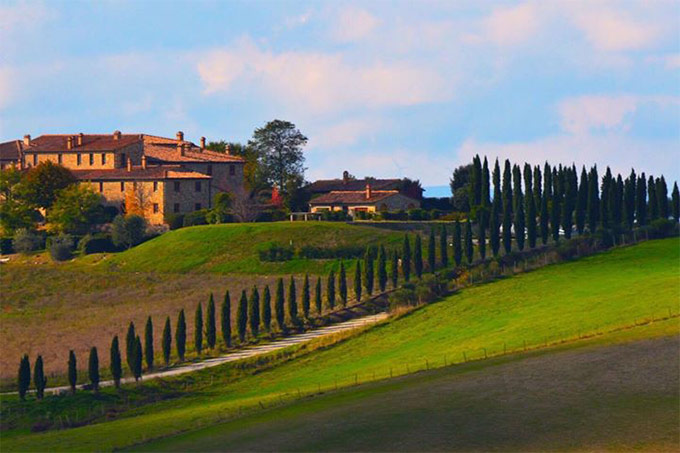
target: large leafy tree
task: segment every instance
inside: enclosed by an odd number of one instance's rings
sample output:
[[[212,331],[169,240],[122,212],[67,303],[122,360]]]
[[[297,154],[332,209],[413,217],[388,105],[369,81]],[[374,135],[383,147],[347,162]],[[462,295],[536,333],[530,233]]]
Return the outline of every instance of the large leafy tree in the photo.
[[[89,185],[77,185],[73,184],[59,191],[57,198],[48,214],[49,227],[51,231],[67,233],[82,233],[86,232],[94,221],[96,217],[101,198]]]
[[[30,169],[25,175],[22,182],[22,197],[32,206],[48,209],[53,205],[57,198],[58,192],[77,181],[71,172],[63,166],[47,161]]]
[[[16,229],[33,227],[40,216],[33,206],[29,205],[22,197],[22,173],[14,167],[10,167],[0,171],[0,228],[7,234],[12,235]]]
[[[450,180],[450,185],[452,196],[452,202],[455,210],[462,212],[469,212],[470,208],[470,180],[473,167],[472,163],[464,166],[460,166],[454,170],[452,177]]]

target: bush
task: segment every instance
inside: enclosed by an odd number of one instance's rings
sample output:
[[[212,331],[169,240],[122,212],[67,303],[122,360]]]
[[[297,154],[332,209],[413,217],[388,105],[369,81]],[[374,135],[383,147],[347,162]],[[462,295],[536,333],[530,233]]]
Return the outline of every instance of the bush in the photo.
[[[184,214],[169,214],[165,216],[165,221],[168,225],[170,230],[175,230],[184,227]]]
[[[389,294],[388,298],[389,302],[389,306],[391,311],[399,307],[406,306],[415,306],[417,301],[415,289],[413,285],[406,284],[401,288],[396,290]]]
[[[346,221],[351,220],[347,212],[341,211],[323,211],[321,216],[322,220],[327,221]]]
[[[666,219],[656,219],[648,226],[649,234],[649,238],[665,238],[677,234],[678,226],[676,222]]]
[[[606,249],[612,247],[614,244],[614,238],[612,233],[609,229],[598,228],[593,236],[596,243],[596,247],[602,249]]]
[[[33,231],[26,229],[18,229],[15,234],[12,244],[14,250],[18,253],[27,254],[31,252],[43,249],[45,244],[44,237]]]
[[[267,210],[259,213],[256,218],[254,222],[270,222],[287,220],[288,216],[286,211],[278,209],[279,210]]]
[[[137,215],[131,215],[124,217],[119,215],[114,220],[112,227],[112,239],[115,246],[123,248],[130,248],[140,243],[144,240],[146,231],[146,221],[144,218]]]
[[[105,205],[101,205],[97,208],[93,222],[96,224],[104,224],[111,223],[119,213],[119,209],[114,206]]]
[[[412,209],[408,211],[408,219],[413,221],[430,220],[430,216],[428,212],[422,209],[418,208],[414,209]]]
[[[13,243],[13,239],[11,238],[0,238],[0,254],[4,255],[14,253]]]
[[[297,253],[297,257],[308,259],[351,259],[363,257],[365,249],[360,246],[339,246],[327,248],[305,245]],[[372,245],[371,250],[372,256],[377,255],[377,247]]]
[[[190,213],[185,214],[183,221],[183,226],[186,227],[200,225],[204,225],[208,224],[206,217],[210,210],[205,209],[201,209]]]
[[[74,241],[71,235],[61,235],[60,236],[52,237],[50,241],[49,249],[52,259],[56,261],[65,261],[71,259],[73,255],[73,251]]]
[[[380,219],[385,220],[391,220],[404,221],[408,220],[408,215],[405,211],[401,210],[399,211],[393,212],[383,211],[385,212],[380,212],[379,217]]]
[[[293,258],[294,254],[292,247],[286,247],[277,242],[267,242],[258,247],[258,253],[261,261],[277,262],[290,260]]]
[[[109,253],[118,251],[120,249],[115,246],[110,235],[100,234],[92,235],[88,234],[79,241],[78,248],[81,254],[86,255],[96,253]]]

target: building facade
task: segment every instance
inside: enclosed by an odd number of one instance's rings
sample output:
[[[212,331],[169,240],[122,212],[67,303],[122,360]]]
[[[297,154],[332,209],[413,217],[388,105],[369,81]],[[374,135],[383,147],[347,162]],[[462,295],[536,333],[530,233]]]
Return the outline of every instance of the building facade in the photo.
[[[401,193],[397,190],[373,190],[370,184],[367,184],[364,190],[359,191],[355,190],[349,191],[334,191],[318,196],[310,201],[310,211],[313,213],[320,213],[326,211],[343,211],[354,218],[358,212],[387,212],[414,209],[420,207],[420,202],[417,200]]]

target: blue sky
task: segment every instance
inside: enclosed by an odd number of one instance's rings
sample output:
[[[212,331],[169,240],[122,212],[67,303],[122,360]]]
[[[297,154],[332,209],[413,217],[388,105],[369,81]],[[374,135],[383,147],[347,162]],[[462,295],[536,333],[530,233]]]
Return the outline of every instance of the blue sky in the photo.
[[[615,172],[629,173],[629,167],[677,179],[680,171],[680,3],[671,1],[535,1],[501,2],[425,1],[301,2],[153,1],[45,2],[0,0],[0,141],[29,134],[91,132],[142,132],[170,136],[182,129],[189,139],[247,141],[254,129],[277,117],[294,122],[310,139],[306,150],[308,179],[339,176],[346,169],[358,176],[407,176],[421,180],[424,186],[446,185],[453,169],[478,154],[518,161],[610,165]]]

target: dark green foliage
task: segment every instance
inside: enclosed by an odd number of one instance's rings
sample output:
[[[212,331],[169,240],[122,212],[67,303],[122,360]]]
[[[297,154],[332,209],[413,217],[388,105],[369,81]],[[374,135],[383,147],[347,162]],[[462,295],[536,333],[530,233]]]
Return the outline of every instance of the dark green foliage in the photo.
[[[498,159],[496,159],[492,176],[494,190],[493,191],[493,200],[492,205],[496,207],[496,212],[498,213],[499,217],[502,210],[502,200],[501,177],[501,173]],[[496,218],[497,222],[500,217]]]
[[[666,220],[669,216],[668,193],[667,185],[663,175],[656,180],[656,193],[658,202],[657,202],[659,210],[659,217]]]
[[[596,230],[599,219],[599,204],[598,181],[598,174],[596,166],[593,166],[588,176],[588,192],[587,215],[586,214],[588,229],[591,234],[595,232]]]
[[[623,199],[623,219],[628,229],[632,229],[634,224],[635,216],[635,206],[636,186],[637,178],[634,170],[631,170],[631,174],[626,179],[624,184]]]
[[[52,238],[48,241],[50,254],[53,260],[59,262],[70,260],[73,256],[74,243],[73,236],[62,234]]]
[[[122,215],[118,215],[112,223],[112,227],[111,231],[113,244],[118,247],[128,248],[128,249],[140,243],[144,240],[146,229],[146,221],[143,217],[136,215],[130,215],[123,217]]]
[[[120,382],[122,375],[122,367],[121,352],[120,352],[118,336],[114,336],[111,344],[110,353],[110,369],[113,381],[116,388],[120,388]]]
[[[519,206],[523,201],[523,197],[521,191],[522,178],[521,173],[520,167],[517,165],[512,165],[512,184],[513,188],[512,201],[512,205],[513,213],[517,213]]]
[[[68,369],[68,379],[69,385],[71,389],[72,394],[75,394],[76,390],[77,376],[77,362],[75,354],[73,350],[69,350]],[[133,347],[132,352],[133,357],[135,352]],[[29,375],[30,377],[30,370]]]
[[[536,245],[537,236],[536,235],[536,204],[534,201],[534,195],[533,191],[528,190],[525,195],[526,216],[527,236],[529,247],[533,249]]]
[[[20,399],[23,401],[28,390],[30,385],[31,376],[30,365],[28,355],[25,355],[21,358],[18,373],[18,388]]]
[[[171,324],[169,316],[166,319],[166,320],[162,334],[162,350],[164,362],[166,366],[169,364],[171,353],[172,337],[171,328]]]
[[[309,318],[311,299],[311,294],[310,290],[309,277],[306,273],[303,284],[302,295],[302,305],[303,315],[305,319]]]
[[[646,225],[647,221],[647,189],[645,173],[642,173],[638,179],[636,185],[636,218],[638,226],[642,226]]]
[[[338,286],[339,294],[343,307],[346,306],[348,297],[348,290],[347,283],[346,270],[343,262],[341,260],[340,264],[339,275],[339,279]],[[329,278],[329,284],[330,282],[330,276]]]
[[[154,364],[154,360],[153,325],[151,317],[149,316],[146,323],[145,328],[145,334],[144,355],[147,365],[147,369],[152,369]]]
[[[250,297],[248,301],[248,320],[252,337],[255,338],[259,335],[260,318],[260,301],[259,292],[257,287],[253,286]]]
[[[420,235],[416,234],[414,247],[413,258],[414,269],[417,277],[420,278],[422,277],[423,269],[422,244]]]
[[[543,245],[547,244],[548,239],[549,235],[549,224],[548,203],[548,199],[545,194],[541,202],[541,207],[539,219],[539,223],[541,239]]]
[[[290,320],[293,325],[297,325],[299,323],[298,316],[297,294],[295,278],[291,275],[290,279],[288,291],[288,315]]]
[[[411,256],[410,241],[407,233],[404,237],[402,252],[402,262],[401,266],[404,279],[407,283],[410,279],[411,265]]]
[[[580,236],[585,231],[586,210],[588,201],[588,179],[585,167],[584,165],[582,168],[578,190],[577,199],[575,209],[575,221],[577,230]]]
[[[198,302],[195,313],[194,340],[194,344],[196,352],[200,355],[202,351],[203,347],[203,316],[202,303]]]
[[[554,167],[553,169],[553,193],[550,210],[550,229],[552,238],[555,242],[559,241],[560,218],[561,204],[561,193],[560,189],[561,187],[559,175]]]
[[[487,208],[490,206],[490,184],[489,169],[488,162],[486,156],[485,156],[482,168],[481,179],[481,195],[480,206]]]
[[[474,251],[473,246],[473,242],[472,227],[469,218],[466,223],[465,236],[464,242],[465,248],[465,254],[468,264],[471,264],[473,259],[473,253]]]
[[[364,258],[364,263],[363,270],[364,272],[363,277],[363,281],[364,287],[368,296],[372,296],[374,281],[374,270],[373,257],[371,253],[370,249],[367,249]]]
[[[362,288],[361,275],[361,262],[357,259],[355,268],[354,285],[354,291],[357,302],[361,301]]]
[[[448,267],[448,239],[447,234],[446,225],[443,225],[439,238],[440,261],[442,268]]]
[[[609,216],[612,226],[618,228],[621,226],[623,218],[623,195],[624,187],[622,179],[620,175],[617,175],[617,178],[612,183],[610,187],[609,206]]]
[[[483,225],[484,221],[482,220],[485,215],[482,211],[478,211],[480,217],[480,221],[478,221],[478,249],[480,258],[483,260],[486,258],[486,230]]]
[[[186,349],[186,321],[185,316],[184,309],[182,309],[179,314],[175,334],[175,342],[178,358],[179,356],[180,362],[184,360]]]
[[[209,349],[214,349],[216,343],[217,337],[216,324],[216,312],[214,298],[212,292],[210,295],[206,316],[206,342]]]
[[[224,343],[226,347],[231,347],[231,306],[230,295],[229,291],[226,291],[221,307],[221,326],[222,338]]]
[[[386,288],[387,284],[387,273],[386,262],[387,260],[385,248],[381,245],[379,248],[378,255],[377,259],[378,265],[377,273],[378,285],[380,292],[384,292]]]
[[[391,270],[391,275],[392,289],[396,289],[398,285],[399,265],[399,260],[397,252],[393,250],[392,255],[391,267],[390,272]]]
[[[284,292],[283,279],[279,278],[277,282],[275,302],[275,313],[278,327],[281,332],[286,332],[285,316],[284,305]]]
[[[26,173],[22,179],[22,197],[32,206],[49,209],[58,198],[58,193],[63,189],[76,182],[76,179],[70,171],[64,167],[49,161],[45,161],[32,168]]]
[[[599,217],[601,224],[604,229],[609,229],[611,225],[609,216],[610,212],[609,210],[610,198],[610,189],[612,182],[612,176],[611,171],[608,166],[603,177],[602,182],[600,194],[600,204],[599,202],[600,212]]]
[[[575,168],[566,167],[564,170],[564,195],[561,206],[562,207],[561,218],[564,234],[566,239],[570,239],[571,237],[573,225],[573,214],[577,200],[577,194],[578,188]]]
[[[33,380],[36,391],[36,398],[40,400],[44,398],[44,391],[46,387],[47,381],[44,372],[44,366],[42,356],[39,355],[36,360],[34,367],[34,371]]]
[[[648,179],[648,186],[647,190],[648,200],[648,209],[647,213],[649,222],[659,218],[659,212],[658,199],[656,195],[656,185],[653,176],[650,175]]]
[[[322,287],[321,278],[317,277],[315,288],[315,300],[314,298],[316,312],[319,316],[321,314],[323,310],[322,293]]]
[[[132,371],[134,361],[135,345],[135,341],[136,335],[134,323],[130,322],[127,332],[126,337],[126,361],[129,368]]]
[[[521,175],[519,166],[515,166],[514,177],[515,186],[514,189],[514,196],[516,201],[513,207],[515,213],[514,220],[514,229],[517,246],[520,251],[524,249],[525,235],[525,215],[524,204],[525,202],[522,190],[521,181]]]
[[[263,293],[262,316],[262,321],[266,332],[271,332],[271,321],[272,317],[271,302],[271,296],[268,284],[266,285]]]
[[[135,351],[133,371],[133,375],[137,381],[141,378],[142,374],[142,358],[143,354],[141,340],[137,335],[135,343]]]
[[[241,343],[245,342],[247,329],[248,319],[247,315],[248,301],[246,291],[242,289],[242,293],[237,310],[237,326],[238,336]]]
[[[427,255],[428,263],[428,271],[433,273],[436,269],[436,243],[435,239],[434,230],[430,229],[428,240],[428,257]]]
[[[481,163],[479,155],[476,155],[473,159],[472,168],[470,174],[470,187],[469,204],[472,209],[480,205],[481,197],[481,186],[482,172]]]
[[[97,392],[99,388],[100,377],[99,370],[99,362],[97,348],[93,346],[90,351],[89,359],[88,364],[88,373],[90,382],[92,387],[95,392]]]
[[[497,257],[499,252],[500,246],[499,229],[499,225],[498,221],[499,215],[498,210],[500,206],[500,203],[496,203],[494,198],[494,203],[492,204],[492,208],[490,217],[489,232],[489,240],[492,253],[494,257]]]
[[[335,305],[336,299],[335,272],[331,270],[328,276],[327,281],[326,294],[327,306],[329,310],[333,310]],[[346,282],[343,278],[344,274],[343,275],[344,268],[341,263],[341,272],[339,280],[341,301],[343,307],[346,306],[347,301],[346,290]],[[344,283],[344,299],[343,296],[343,281]]]
[[[454,261],[456,266],[460,266],[462,259],[462,242],[460,222],[457,219],[454,226]]]
[[[677,223],[680,219],[680,191],[676,182],[674,185],[672,193],[671,212],[673,218]]]

